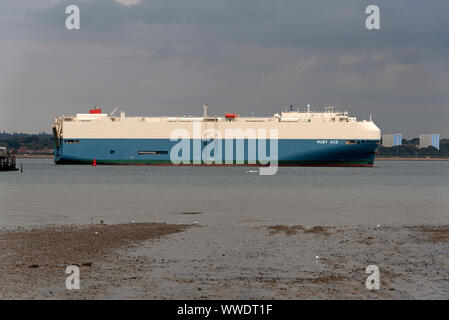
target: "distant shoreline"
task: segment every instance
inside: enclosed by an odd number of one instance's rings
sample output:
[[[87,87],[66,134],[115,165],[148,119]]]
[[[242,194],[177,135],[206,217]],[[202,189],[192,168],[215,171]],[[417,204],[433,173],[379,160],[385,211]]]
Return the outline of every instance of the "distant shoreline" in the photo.
[[[449,161],[449,157],[444,157],[438,158],[440,157],[377,157],[376,156],[375,161]],[[36,158],[53,159],[54,155],[41,155],[21,154],[16,154],[16,158]]]
[[[46,158],[51,159],[55,156],[51,155],[39,155],[23,154],[16,154],[15,157],[18,158]]]

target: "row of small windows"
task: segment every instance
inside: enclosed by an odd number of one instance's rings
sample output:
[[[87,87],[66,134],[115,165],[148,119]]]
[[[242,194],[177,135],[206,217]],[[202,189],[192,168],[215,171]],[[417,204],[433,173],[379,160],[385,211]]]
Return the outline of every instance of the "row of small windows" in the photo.
[[[66,139],[65,138],[64,143],[70,144],[79,143],[79,140],[74,140]]]
[[[346,144],[357,144],[366,143],[379,144],[379,142],[371,140],[346,140]]]
[[[165,155],[169,153],[166,151],[138,151],[138,154],[141,155],[148,155],[146,154],[153,155]]]
[[[168,151],[138,151],[138,154],[141,155],[164,155],[168,154]],[[110,150],[110,154],[115,154],[115,150]]]
[[[352,144],[371,143],[379,144],[379,142],[370,140],[346,140],[346,144],[350,145]],[[166,151],[138,151],[138,154],[141,155],[148,155],[146,154],[155,155],[165,155],[169,153]],[[79,140],[73,140],[67,139],[63,141],[65,142],[63,143],[70,144],[79,143]],[[110,150],[110,154],[115,154],[115,150]]]

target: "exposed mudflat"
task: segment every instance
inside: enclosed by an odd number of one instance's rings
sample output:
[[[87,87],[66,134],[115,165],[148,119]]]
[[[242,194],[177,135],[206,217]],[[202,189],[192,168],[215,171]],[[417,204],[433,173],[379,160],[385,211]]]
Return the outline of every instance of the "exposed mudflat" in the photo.
[[[69,264],[79,266],[83,286],[98,277],[102,272],[101,263],[114,256],[114,251],[120,248],[130,249],[134,245],[140,242],[154,239],[186,230],[189,225],[176,225],[160,223],[133,223],[115,225],[95,224],[80,226],[51,226],[33,229],[18,229],[0,232],[0,298],[18,298],[33,299],[57,297],[61,297],[68,291],[65,287],[65,280],[68,275],[64,272]],[[84,295],[84,290],[74,291],[73,298],[92,297],[92,295]]]
[[[0,232],[0,299],[55,299],[262,299],[449,299],[449,226],[357,227],[329,226],[271,225],[264,226],[247,224],[228,225],[179,225],[155,223],[132,223],[134,224],[70,226],[12,230]],[[79,265],[81,275],[81,290],[69,290],[65,289],[66,265]],[[380,290],[370,290],[365,287],[365,267],[374,264],[380,268]]]

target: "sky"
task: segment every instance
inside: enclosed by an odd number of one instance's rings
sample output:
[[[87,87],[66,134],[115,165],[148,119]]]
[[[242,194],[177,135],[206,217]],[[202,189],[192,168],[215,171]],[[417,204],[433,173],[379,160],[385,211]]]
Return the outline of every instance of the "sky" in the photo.
[[[117,106],[128,115],[156,116],[177,115],[202,115],[202,104],[208,104],[210,116],[233,112],[243,115],[270,116],[290,105],[304,109],[309,103],[314,111],[321,111],[329,105],[363,119],[369,119],[370,115],[384,133],[403,133],[405,137],[415,137],[422,133],[440,133],[442,137],[449,137],[449,29],[447,24],[449,0],[339,0],[114,0],[2,0],[0,14],[0,131],[15,132],[50,132],[54,117],[86,112],[94,104],[109,113]],[[80,30],[69,30],[65,28],[66,6],[75,4],[80,8]],[[367,5],[377,5],[380,9],[380,30],[368,30],[365,26]]]

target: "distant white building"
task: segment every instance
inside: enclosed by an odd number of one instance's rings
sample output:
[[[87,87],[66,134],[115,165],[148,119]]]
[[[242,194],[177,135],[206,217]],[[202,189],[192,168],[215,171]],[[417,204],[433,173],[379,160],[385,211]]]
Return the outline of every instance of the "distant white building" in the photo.
[[[382,136],[382,145],[385,147],[389,147],[398,146],[402,145],[402,134],[388,134]]]
[[[425,148],[429,146],[432,146],[439,150],[439,146],[440,136],[439,134],[421,134],[423,135],[419,135],[419,148]]]

